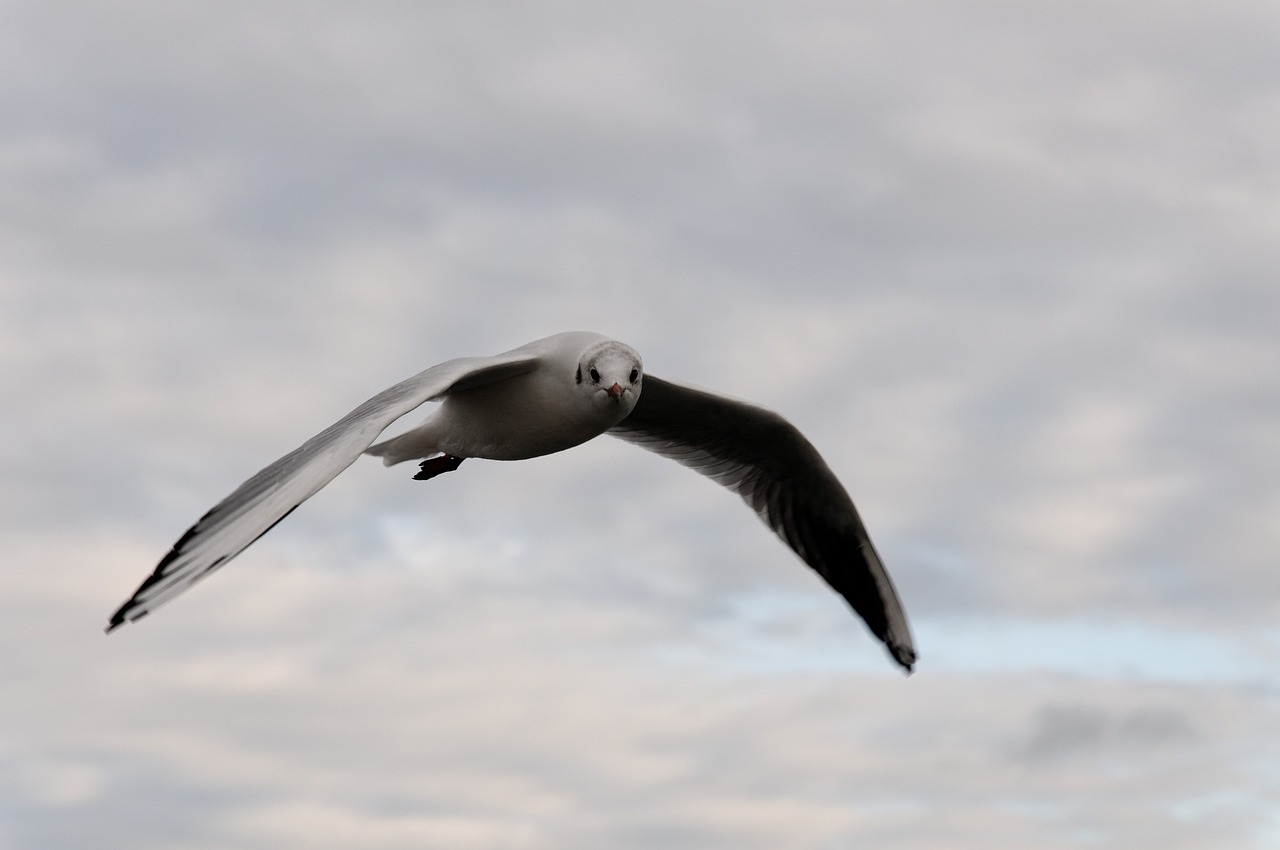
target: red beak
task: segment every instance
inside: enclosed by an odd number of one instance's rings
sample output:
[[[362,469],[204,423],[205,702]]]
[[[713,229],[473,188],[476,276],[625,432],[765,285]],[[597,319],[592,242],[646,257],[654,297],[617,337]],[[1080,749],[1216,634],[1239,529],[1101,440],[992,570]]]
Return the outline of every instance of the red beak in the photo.
[[[615,382],[607,391],[610,397],[616,401],[620,399],[623,393],[623,389],[620,384]]]

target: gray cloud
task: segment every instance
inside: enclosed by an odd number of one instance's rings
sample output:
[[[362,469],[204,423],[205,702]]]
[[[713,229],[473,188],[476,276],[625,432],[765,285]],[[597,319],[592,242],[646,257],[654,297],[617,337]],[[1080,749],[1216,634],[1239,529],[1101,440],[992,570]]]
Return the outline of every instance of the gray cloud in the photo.
[[[1199,737],[1186,717],[1165,708],[1148,708],[1114,716],[1104,710],[1083,706],[1047,706],[1040,713],[1025,745],[1025,756],[1036,761],[1085,756],[1108,750],[1114,755],[1129,756],[1132,751],[1186,743]]]

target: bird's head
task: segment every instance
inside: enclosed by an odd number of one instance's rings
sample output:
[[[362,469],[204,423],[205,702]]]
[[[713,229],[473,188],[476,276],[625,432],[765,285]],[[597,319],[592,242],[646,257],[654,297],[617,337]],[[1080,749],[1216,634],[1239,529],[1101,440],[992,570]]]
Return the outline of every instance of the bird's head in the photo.
[[[616,413],[618,422],[631,412],[638,400],[643,378],[643,366],[639,354],[627,345],[613,340],[606,340],[589,347],[579,359],[574,381],[590,398],[594,407]]]

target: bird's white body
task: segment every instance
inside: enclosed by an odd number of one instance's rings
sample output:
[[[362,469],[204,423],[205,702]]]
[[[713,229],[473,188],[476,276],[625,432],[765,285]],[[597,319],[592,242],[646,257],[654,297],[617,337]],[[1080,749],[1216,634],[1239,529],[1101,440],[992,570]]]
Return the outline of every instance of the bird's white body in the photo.
[[[639,396],[642,364],[639,355],[629,347],[596,333],[570,332],[543,339],[508,354],[531,353],[538,355],[525,371],[504,380],[450,391],[435,411],[418,427],[369,449],[367,453],[383,458],[386,465],[443,453],[457,457],[502,460],[522,460],[562,451],[601,435],[624,419],[632,410]],[[615,398],[608,391],[615,385],[622,390]]]

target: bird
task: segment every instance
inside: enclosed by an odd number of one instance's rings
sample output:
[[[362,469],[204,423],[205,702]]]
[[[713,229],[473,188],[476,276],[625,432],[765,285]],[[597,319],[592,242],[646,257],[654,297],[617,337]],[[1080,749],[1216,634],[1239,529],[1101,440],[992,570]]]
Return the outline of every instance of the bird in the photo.
[[[420,461],[414,479],[425,480],[456,470],[467,459],[520,460],[561,452],[605,433],[676,461],[737,493],[796,555],[841,595],[896,662],[909,674],[917,660],[910,629],[896,590],[849,495],[812,443],[787,419],[764,407],[646,374],[640,355],[630,346],[597,333],[576,331],[554,334],[495,356],[457,358],[431,367],[383,391],[245,481],[182,534],[152,572],[110,618],[106,632],[143,617],[232,560],[364,454],[381,458],[387,466],[411,460]],[[421,425],[393,438],[373,443],[391,423],[429,401],[440,402]]]

